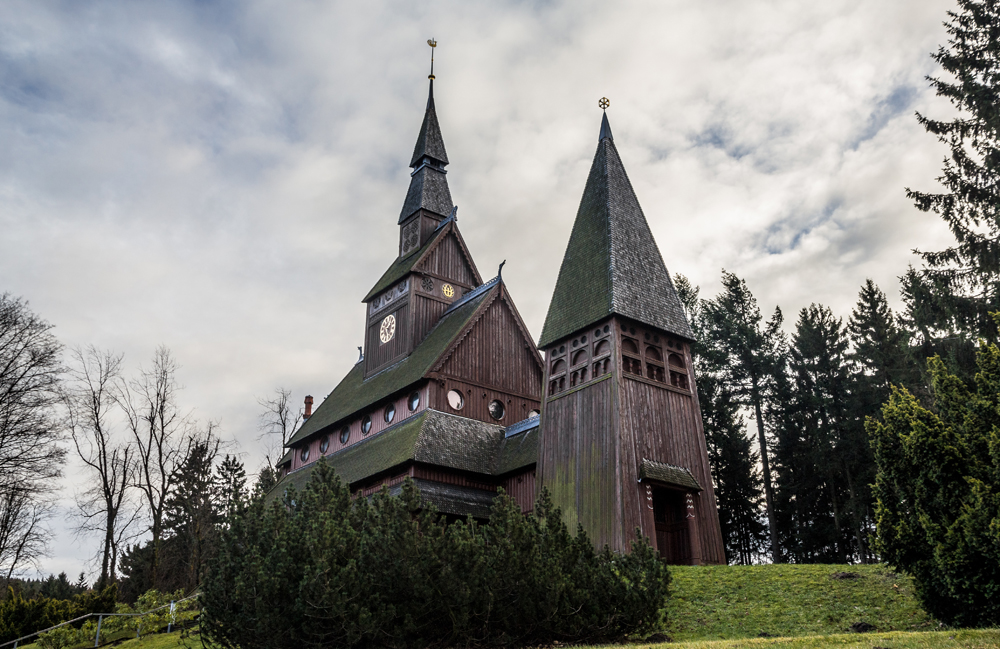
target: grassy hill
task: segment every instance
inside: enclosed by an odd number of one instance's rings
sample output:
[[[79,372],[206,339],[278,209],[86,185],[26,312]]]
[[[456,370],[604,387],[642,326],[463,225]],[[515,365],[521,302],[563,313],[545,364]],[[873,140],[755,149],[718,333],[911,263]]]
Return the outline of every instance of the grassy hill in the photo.
[[[671,599],[666,612],[666,633],[676,641],[837,634],[850,632],[853,624],[864,623],[881,632],[929,630],[937,627],[916,601],[912,580],[882,565],[858,566],[828,565],[764,565],[754,566],[675,567],[671,570],[673,578]]]

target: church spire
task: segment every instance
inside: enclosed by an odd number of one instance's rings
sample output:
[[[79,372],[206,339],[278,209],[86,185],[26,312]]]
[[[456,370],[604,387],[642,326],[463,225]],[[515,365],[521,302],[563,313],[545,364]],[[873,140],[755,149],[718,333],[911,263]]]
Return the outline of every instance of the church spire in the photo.
[[[598,146],[586,184],[545,322],[539,346],[543,348],[612,314],[621,315],[692,341],[693,335],[660,253],[613,141],[606,113],[602,120]]]
[[[423,120],[409,166],[415,170],[411,174],[411,183],[399,219],[400,225],[416,212],[422,209],[444,218],[450,213],[453,206],[444,168],[449,163],[436,112],[433,91],[434,76],[433,71],[433,48],[432,51],[432,70],[429,76],[429,92]],[[436,42],[432,39],[427,42],[432,48],[436,47]]]

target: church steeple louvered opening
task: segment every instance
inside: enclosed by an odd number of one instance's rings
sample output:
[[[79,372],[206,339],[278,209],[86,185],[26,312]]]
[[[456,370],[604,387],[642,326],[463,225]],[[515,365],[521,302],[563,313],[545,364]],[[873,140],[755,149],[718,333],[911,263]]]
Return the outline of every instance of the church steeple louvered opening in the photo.
[[[693,335],[667,270],[614,143],[606,113],[602,120],[598,147],[586,184],[538,346],[544,348],[614,313],[690,340]]]

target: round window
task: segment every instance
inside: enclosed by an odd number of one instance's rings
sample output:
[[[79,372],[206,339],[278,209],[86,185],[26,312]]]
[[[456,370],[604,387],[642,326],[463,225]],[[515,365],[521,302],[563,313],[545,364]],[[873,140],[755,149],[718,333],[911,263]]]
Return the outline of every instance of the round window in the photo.
[[[366,415],[363,420],[361,426],[362,432],[365,436],[370,432],[372,425],[372,421],[370,416]]]
[[[326,453],[329,447],[330,439],[329,441],[329,436],[324,436],[321,440],[320,444],[319,449],[321,453]]]
[[[384,420],[386,423],[390,423],[393,421],[395,414],[395,407],[392,403],[385,408],[384,415]]]
[[[456,410],[461,410],[464,405],[464,400],[463,396],[460,391],[454,390],[450,390],[447,395],[448,402],[450,407]]]
[[[535,417],[539,417],[540,415],[540,411],[536,409],[537,410],[532,410],[528,413],[528,417],[530,418]]]
[[[408,408],[410,412],[416,411],[420,404],[420,393],[416,391],[409,396],[408,403]]]
[[[309,458],[310,452],[308,447],[303,447],[300,453],[300,458],[302,462],[306,462]]]
[[[504,404],[499,400],[494,400],[490,402],[488,407],[490,416],[495,420],[499,420],[503,418],[505,413]]]
[[[345,444],[348,442],[350,435],[350,430],[349,426],[344,426],[340,433],[340,440],[341,444]]]

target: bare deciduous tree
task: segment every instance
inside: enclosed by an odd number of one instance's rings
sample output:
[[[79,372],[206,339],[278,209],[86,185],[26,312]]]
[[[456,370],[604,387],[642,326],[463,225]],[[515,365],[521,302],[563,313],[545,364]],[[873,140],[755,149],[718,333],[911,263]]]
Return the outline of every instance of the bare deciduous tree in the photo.
[[[139,512],[129,498],[136,479],[136,447],[129,443],[116,440],[112,428],[116,407],[116,393],[121,377],[122,356],[90,347],[84,350],[74,349],[71,353],[72,365],[69,371],[71,380],[64,389],[68,425],[76,452],[88,470],[87,488],[75,495],[78,513],[82,520],[78,531],[99,534],[103,541],[99,553],[101,565],[99,587],[115,582],[118,557],[126,542],[136,535],[135,523]]]
[[[144,503],[153,545],[152,579],[156,583],[164,521],[166,502],[176,487],[178,469],[185,461],[191,426],[189,418],[180,412],[177,401],[178,387],[175,374],[178,368],[169,350],[161,345],[155,352],[152,364],[148,369],[141,369],[138,377],[130,381],[119,380],[116,398],[125,414],[128,427],[135,443],[136,459],[136,486]]]
[[[266,455],[269,467],[274,465],[284,453],[284,447],[302,421],[303,410],[294,408],[290,401],[291,391],[282,387],[275,389],[273,398],[258,398],[257,400],[263,410],[259,416],[261,434],[258,439],[268,438],[268,445]]]
[[[51,332],[52,326],[31,311],[23,300],[0,293],[0,573],[7,582],[14,572],[30,564],[44,554],[48,535],[43,522],[50,512],[55,480],[60,474],[66,451],[59,447],[60,428],[55,409],[58,399],[58,384],[62,368],[59,360],[60,346]]]

